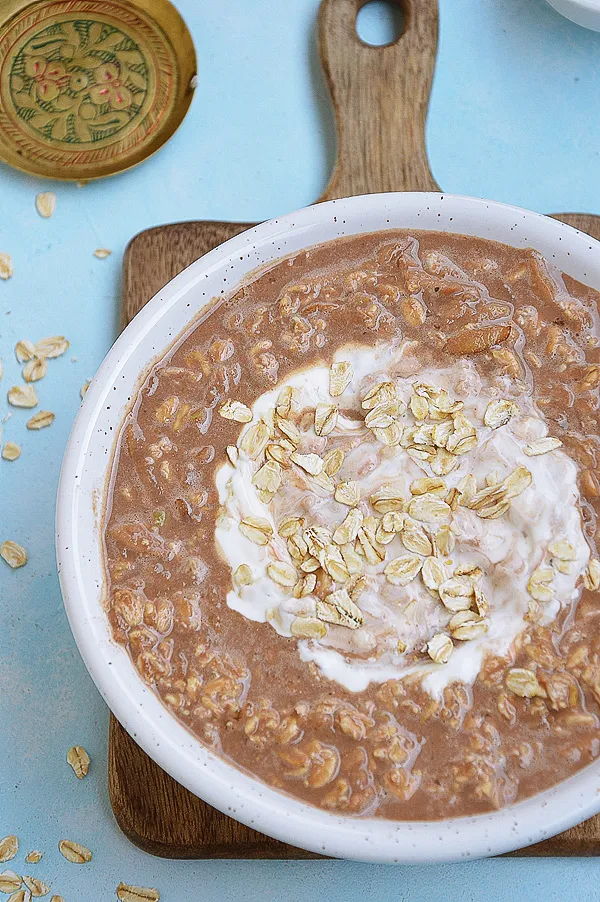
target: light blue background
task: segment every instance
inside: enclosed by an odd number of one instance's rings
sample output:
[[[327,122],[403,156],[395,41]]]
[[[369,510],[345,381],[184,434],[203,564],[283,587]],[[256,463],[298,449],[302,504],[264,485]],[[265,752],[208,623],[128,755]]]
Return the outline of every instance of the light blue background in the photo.
[[[69,354],[49,363],[49,375],[38,385],[41,407],[57,412],[54,426],[36,434],[24,429],[28,412],[13,410],[3,437],[23,444],[23,456],[15,463],[0,461],[0,541],[12,538],[28,547],[29,566],[13,572],[0,561],[0,835],[19,835],[23,852],[9,867],[41,876],[69,902],[96,902],[112,898],[118,880],[159,887],[163,902],[251,900],[444,900],[597,899],[600,867],[596,860],[500,860],[439,867],[392,868],[345,863],[167,862],[144,855],[118,833],[106,795],[107,712],[83,667],[63,613],[53,549],[54,502],[60,462],[83,382],[93,374],[116,334],[121,260],[126,243],[139,229],[185,218],[260,220],[312,202],[324,188],[333,159],[332,122],[314,50],[314,24],[318,0],[199,0],[178,0],[195,38],[199,60],[199,86],[190,114],[172,142],[149,162],[124,176],[84,187],[42,183],[4,168],[0,170],[0,250],[12,254],[16,275],[0,287],[0,354],[5,363],[0,418],[8,411],[4,391],[20,379],[12,350],[16,340],[65,333],[72,343]],[[432,169],[443,190],[489,197],[543,211],[600,211],[600,37],[561,20],[542,0],[441,0],[441,37],[427,136]],[[81,868],[64,861],[55,848],[62,837],[78,840],[93,849],[94,862]],[[78,782],[65,762],[65,752],[74,743],[85,745],[94,760],[88,779]],[[58,207],[52,220],[41,220],[34,209],[34,194],[49,187],[57,191]],[[24,866],[24,854],[35,847],[47,853],[39,865]],[[113,256],[101,262],[92,255],[96,247],[112,248]]]

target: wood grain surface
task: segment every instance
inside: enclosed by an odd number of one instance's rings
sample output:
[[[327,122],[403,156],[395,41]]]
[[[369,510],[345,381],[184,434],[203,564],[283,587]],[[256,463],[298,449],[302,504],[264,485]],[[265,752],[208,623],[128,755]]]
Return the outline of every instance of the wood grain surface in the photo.
[[[431,174],[425,144],[425,126],[436,57],[438,32],[438,0],[395,0],[404,10],[405,30],[399,40],[387,46],[368,46],[356,34],[356,15],[366,0],[324,0],[320,7],[317,33],[319,54],[333,104],[338,142],[336,160],[331,179],[320,200],[327,200],[359,194],[393,191],[438,191],[439,187]]]
[[[319,50],[334,105],[338,134],[338,154],[332,178],[320,200],[361,193],[406,190],[439,190],[428,165],[424,137],[424,127],[437,46],[437,0],[405,0],[405,32],[396,43],[384,48],[367,47],[355,34],[355,18],[365,0],[322,0],[318,32]],[[111,714],[109,745],[108,784],[110,799],[117,822],[129,839],[147,852],[168,858],[318,858],[265,836],[220,813],[182,787],[147,756]],[[124,263],[122,327],[174,276],[214,247],[249,227],[251,223],[187,222],[152,228],[134,237],[127,250]],[[600,855],[600,815],[552,839],[513,854],[522,855]],[[557,218],[600,239],[600,217],[581,214],[555,214]]]

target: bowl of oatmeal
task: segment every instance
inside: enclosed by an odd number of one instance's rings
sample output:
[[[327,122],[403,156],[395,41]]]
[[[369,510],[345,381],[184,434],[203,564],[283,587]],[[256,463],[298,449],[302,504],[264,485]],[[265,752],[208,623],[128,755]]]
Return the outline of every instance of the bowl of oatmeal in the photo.
[[[217,808],[270,835],[325,855],[376,861],[439,861],[502,853],[540,840],[600,811],[600,645],[597,627],[600,579],[595,527],[599,504],[600,245],[587,235],[538,214],[472,198],[410,193],[357,197],[321,204],[259,226],[210,252],[165,287],[124,331],[102,365],[77,416],[63,465],[57,511],[57,544],[61,585],[70,622],[87,667],[113,712],[141,746],[178,781]]]

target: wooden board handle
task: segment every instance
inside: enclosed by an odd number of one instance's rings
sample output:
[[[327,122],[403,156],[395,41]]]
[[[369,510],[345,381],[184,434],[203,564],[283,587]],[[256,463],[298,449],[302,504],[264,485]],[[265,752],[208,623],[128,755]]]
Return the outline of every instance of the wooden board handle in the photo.
[[[404,32],[394,43],[384,46],[373,46],[363,43],[356,31],[356,14],[369,0],[323,0],[319,9],[318,30],[319,54],[333,102],[338,134],[337,159],[331,179],[320,201],[352,195],[390,191],[439,191],[430,169],[425,146],[425,124],[437,50],[438,16],[438,0],[391,0],[403,9],[405,23]]]

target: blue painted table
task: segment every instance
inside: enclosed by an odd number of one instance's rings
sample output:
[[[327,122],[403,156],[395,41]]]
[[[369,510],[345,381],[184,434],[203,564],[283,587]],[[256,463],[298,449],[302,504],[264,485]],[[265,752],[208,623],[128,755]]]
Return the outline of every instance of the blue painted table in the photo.
[[[150,161],[126,175],[84,187],[53,185],[0,169],[0,250],[13,256],[14,277],[0,284],[0,355],[5,363],[0,418],[9,411],[4,391],[20,379],[12,348],[18,339],[65,333],[72,343],[68,354],[49,364],[49,375],[38,385],[42,406],[57,413],[53,427],[34,434],[25,430],[26,412],[15,410],[3,427],[5,439],[21,443],[24,452],[17,462],[0,461],[0,541],[11,537],[28,548],[29,564],[20,570],[0,569],[0,836],[16,832],[22,843],[15,870],[38,875],[68,902],[97,902],[112,898],[118,881],[159,887],[163,902],[296,899],[361,900],[464,900],[597,899],[600,864],[595,860],[498,860],[449,866],[392,868],[340,862],[172,862],[153,859],[131,846],[115,827],[106,793],[107,712],[82,665],[63,612],[53,550],[54,501],[61,457],[79,400],[79,388],[93,373],[116,335],[121,257],[128,239],[143,228],[167,221],[198,218],[261,220],[311,202],[324,188],[333,156],[331,115],[314,52],[314,24],[318,1],[229,0],[228,4],[178,0],[193,34],[199,57],[199,85],[190,115],[172,141]],[[435,177],[446,191],[485,196],[543,211],[570,210],[600,213],[600,118],[596,115],[600,90],[600,37],[564,21],[540,0],[441,0],[440,47],[428,127],[428,154]],[[58,854],[57,842],[66,836],[91,847],[94,861],[84,866],[71,865]],[[93,759],[89,777],[78,782],[65,761],[65,752],[74,743],[85,745]],[[34,195],[50,186],[59,197],[55,216],[45,221],[35,212]],[[24,865],[24,855],[33,848],[46,852],[39,865]],[[92,256],[98,246],[112,249],[105,261]]]

